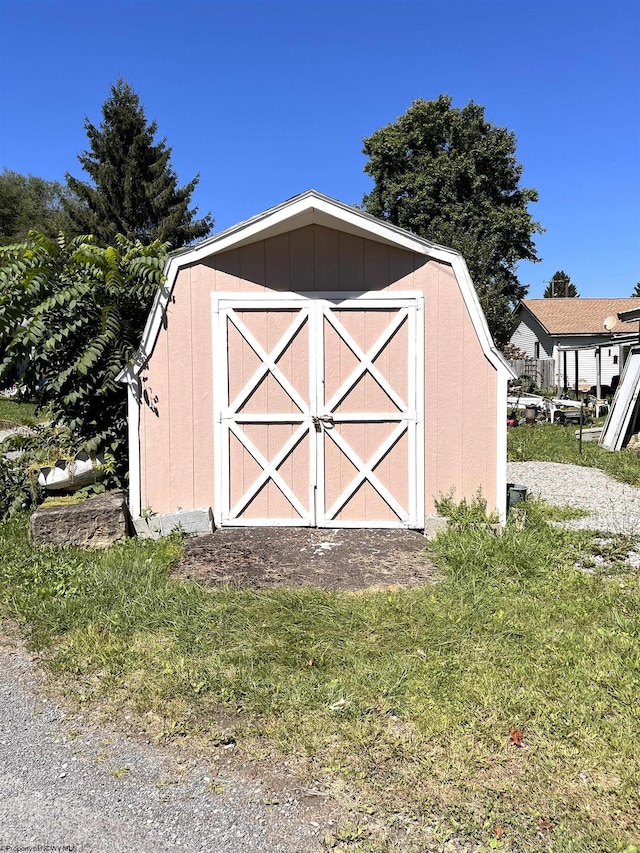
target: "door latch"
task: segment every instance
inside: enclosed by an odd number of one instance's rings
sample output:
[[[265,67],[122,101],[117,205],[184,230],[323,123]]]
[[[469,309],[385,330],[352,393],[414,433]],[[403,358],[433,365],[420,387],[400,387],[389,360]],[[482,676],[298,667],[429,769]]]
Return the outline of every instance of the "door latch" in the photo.
[[[321,415],[312,415],[312,421],[317,432],[321,432],[321,424],[324,424],[325,429],[330,429],[334,427],[333,415],[329,414],[325,414]]]

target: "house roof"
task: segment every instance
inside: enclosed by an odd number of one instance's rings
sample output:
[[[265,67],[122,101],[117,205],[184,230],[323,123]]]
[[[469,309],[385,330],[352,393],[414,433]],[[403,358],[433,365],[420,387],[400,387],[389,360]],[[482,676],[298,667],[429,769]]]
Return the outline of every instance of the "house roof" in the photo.
[[[360,210],[313,190],[309,190],[195,245],[170,254],[164,266],[165,284],[158,290],[144,330],[140,347],[133,360],[118,376],[119,380],[134,384],[152,352],[180,269],[230,249],[234,249],[311,224],[317,224],[394,246],[450,264],[454,271],[485,356],[504,376],[513,377],[513,371],[493,342],[465,261],[459,252],[431,242],[367,214]]]
[[[532,314],[550,335],[604,335],[608,334],[603,325],[605,318],[640,306],[640,300],[636,298],[594,298],[570,297],[568,298],[547,298],[522,300],[517,310],[524,307]],[[617,327],[616,332],[627,333],[627,329]]]

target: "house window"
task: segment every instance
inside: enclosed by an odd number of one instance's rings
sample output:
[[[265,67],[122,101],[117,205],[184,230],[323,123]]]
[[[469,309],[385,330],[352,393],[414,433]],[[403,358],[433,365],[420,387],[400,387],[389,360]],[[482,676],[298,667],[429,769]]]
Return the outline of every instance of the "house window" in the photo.
[[[618,355],[614,355],[613,358],[613,364],[616,365],[618,364]]]
[[[534,357],[537,359],[541,358],[540,357],[540,344],[539,342],[535,342],[534,347]]]

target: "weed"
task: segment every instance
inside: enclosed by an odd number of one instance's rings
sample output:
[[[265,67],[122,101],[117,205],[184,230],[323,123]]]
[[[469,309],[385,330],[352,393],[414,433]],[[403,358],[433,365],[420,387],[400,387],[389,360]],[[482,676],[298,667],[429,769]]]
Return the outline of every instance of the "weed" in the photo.
[[[586,517],[590,514],[589,511],[576,507],[568,505],[561,506],[549,504],[544,502],[540,502],[540,508],[541,516],[547,521],[560,523],[567,521],[574,520]],[[518,507],[516,504],[515,511]]]
[[[447,518],[450,526],[458,530],[473,526],[485,527],[498,522],[498,516],[494,513],[488,515],[486,500],[479,491],[473,500],[469,501],[463,499],[459,503],[454,500],[453,493],[442,497],[436,502],[436,509],[439,514]]]
[[[130,769],[126,766],[120,766],[120,767],[109,769],[109,775],[118,780],[123,779],[128,773]]]
[[[209,781],[204,789],[206,793],[212,793],[216,795],[220,795],[224,793],[226,789],[226,782],[214,778]]]

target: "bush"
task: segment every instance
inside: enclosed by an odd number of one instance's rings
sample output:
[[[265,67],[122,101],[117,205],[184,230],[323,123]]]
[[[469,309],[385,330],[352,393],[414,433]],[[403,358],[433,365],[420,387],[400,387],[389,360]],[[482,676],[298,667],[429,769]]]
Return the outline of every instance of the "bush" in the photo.
[[[116,247],[98,248],[91,237],[79,237],[67,242],[62,234],[56,241],[32,231],[24,244],[0,247],[0,339],[5,349],[4,361],[0,365],[0,380],[20,368],[19,390],[51,407],[54,418],[64,421],[90,452],[109,451],[117,456],[126,439],[126,392],[115,379],[137,348],[153,297],[162,280],[162,271],[167,246],[158,242],[148,245],[118,237]]]

